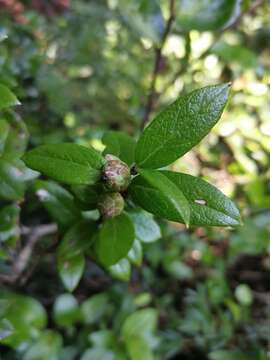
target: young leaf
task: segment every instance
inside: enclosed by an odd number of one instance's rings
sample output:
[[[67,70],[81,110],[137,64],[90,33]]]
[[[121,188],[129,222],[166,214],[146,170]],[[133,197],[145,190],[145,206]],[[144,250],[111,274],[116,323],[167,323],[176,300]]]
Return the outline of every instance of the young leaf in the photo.
[[[58,181],[70,184],[94,184],[99,178],[101,173],[100,170],[104,163],[103,158],[95,149],[85,147],[80,145],[69,143],[64,143],[62,144],[55,144],[43,145],[25,154],[23,159],[27,166],[44,174]]]
[[[116,264],[118,261],[126,256],[132,246],[135,236],[133,223],[132,222],[128,215],[123,213],[116,217],[110,219],[105,222],[102,226],[99,234],[97,243],[96,248],[97,255],[101,263],[107,267]]]
[[[127,164],[130,165],[135,162],[134,161],[134,156],[136,143],[135,139],[128,135],[124,133],[116,131],[109,131],[104,134],[102,141],[106,147],[104,151],[104,154],[110,154],[114,155],[118,157]]]
[[[2,109],[17,105],[20,105],[20,103],[16,97],[5,85],[1,84],[0,85],[0,110],[2,110]]]
[[[188,201],[191,210],[190,217],[190,224],[198,226],[238,226],[241,222],[239,211],[232,201],[216,188],[205,181],[199,178],[186,174],[167,171],[161,171],[165,177],[175,184],[175,186],[181,190]],[[148,188],[148,183],[141,177],[136,177],[132,185],[132,192],[134,199],[144,207],[149,206],[146,202],[147,200],[150,204],[151,192]],[[183,218],[176,213],[167,212],[168,216],[167,219],[172,221],[183,222]]]
[[[164,176],[163,172],[155,170],[140,170],[140,176],[137,176],[133,181],[130,188],[131,194],[135,202],[148,211],[160,217],[170,220],[177,218],[178,219],[183,219],[185,224],[189,225],[190,215],[190,211],[189,204],[182,191],[181,188],[177,187],[168,177]]]
[[[210,86],[200,89],[194,91],[189,94],[182,96],[159,114],[144,131],[137,144],[135,151],[135,160],[139,167],[144,168],[151,168],[153,169],[163,167],[173,162],[190,150],[190,149],[201,141],[218,121],[227,102],[229,91],[229,84]]]

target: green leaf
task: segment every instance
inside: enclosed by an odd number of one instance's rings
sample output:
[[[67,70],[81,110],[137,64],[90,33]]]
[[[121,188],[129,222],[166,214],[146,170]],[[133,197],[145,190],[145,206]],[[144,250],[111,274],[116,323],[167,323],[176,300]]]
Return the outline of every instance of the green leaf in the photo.
[[[59,275],[62,281],[64,286],[68,291],[72,292],[77,286],[83,274],[84,269],[85,265],[85,259],[83,254],[77,254],[79,255],[71,256],[67,259],[63,257],[58,257],[58,269]]]
[[[8,136],[9,130],[9,123],[4,119],[0,119],[0,156],[3,152],[6,140]]]
[[[134,179],[130,187],[131,194],[134,201],[146,210],[160,217],[170,220],[173,218],[183,219],[185,224],[189,225],[190,219],[190,206],[182,191],[182,189],[178,187],[166,177],[162,171],[152,170],[140,170],[140,175]]]
[[[0,322],[0,341],[10,336],[11,336],[14,331],[14,329],[11,323],[6,319],[1,319]]]
[[[74,223],[80,219],[80,210],[76,207],[73,196],[64,188],[56,183],[47,181],[37,180],[35,183],[35,190],[38,197],[50,214],[55,221],[64,229],[71,226]]]
[[[85,351],[80,359],[81,360],[114,360],[115,358],[115,356],[113,352],[104,348],[94,347],[95,348],[90,348]]]
[[[135,152],[135,159],[138,166],[144,168],[160,168],[172,163],[187,152],[204,138],[219,119],[228,99],[229,89],[229,84],[210,86],[200,89],[194,91],[189,94],[182,96],[162,111],[151,123],[144,131],[137,144]]]
[[[211,48],[211,52],[217,55],[226,63],[230,64],[234,63],[238,63],[244,71],[245,68],[254,68],[258,65],[258,61],[257,57],[255,53],[249,49],[239,45],[232,45],[222,41],[221,41],[217,43]]]
[[[5,85],[1,84],[0,85],[0,110],[2,110],[2,109],[17,105],[20,105],[20,103],[16,97]]]
[[[147,334],[155,331],[157,326],[157,313],[156,309],[148,308],[146,309],[139,310],[135,312],[127,317],[123,324],[122,331],[122,336],[126,339],[139,336],[142,337]]]
[[[45,330],[40,336],[28,349],[24,356],[23,355],[23,360],[54,360],[59,359],[60,353],[62,346],[62,338],[60,334],[54,331],[50,330]]]
[[[103,153],[106,154],[110,154],[114,155],[118,157],[127,164],[130,165],[134,162],[134,158],[136,142],[132,137],[124,133],[115,131],[109,131],[104,134],[102,141],[106,147]]]
[[[135,238],[134,227],[132,222],[128,215],[122,213],[122,214],[106,221],[101,227],[96,245],[96,251],[98,258],[103,265],[107,267],[115,264],[121,259],[125,257],[128,253],[132,245]]]
[[[144,359],[151,360],[155,358],[152,351],[153,345],[157,344],[154,336],[157,326],[157,312],[155,309],[147,308],[135,312],[127,317],[124,322],[121,330],[122,336],[128,351],[129,355],[132,360],[140,359]]]
[[[7,243],[14,242],[19,238],[20,232],[19,225],[18,227],[19,221],[20,208],[17,204],[13,204],[1,208],[0,211],[0,220],[1,218],[0,227],[0,243]]]
[[[19,346],[23,342],[29,339],[32,333],[37,331],[36,330],[42,329],[46,326],[47,320],[46,312],[42,305],[39,302],[32,298],[12,293],[4,292],[2,291],[0,295],[0,300],[3,300],[7,301],[7,306],[4,312],[3,316],[10,324],[14,330],[9,336],[1,340],[1,342],[10,346],[15,347]]]
[[[89,250],[93,243],[93,237],[96,233],[97,229],[96,228],[96,224],[93,222],[85,220],[82,220],[70,228],[66,233],[57,250],[58,259],[64,262],[76,256],[82,255],[84,252]]]
[[[220,29],[226,26],[238,16],[240,15],[240,0],[199,0],[201,1],[193,0],[181,0],[177,2],[176,10],[177,16],[177,21],[182,29],[189,31],[191,30],[208,31]]]
[[[91,185],[73,185],[71,188],[72,193],[74,194],[76,198],[75,200],[79,207],[83,209],[84,210],[92,210],[97,208],[98,199],[102,190],[102,184]]]
[[[148,343],[147,340],[142,337],[138,336],[135,336],[128,338],[125,343],[126,343],[127,350],[131,360],[136,360],[140,359],[149,360],[154,360],[155,358],[151,348]]]
[[[108,309],[108,298],[106,294],[104,293],[100,293],[102,294],[95,295],[83,302],[81,306],[82,318],[84,323],[87,324],[91,324],[95,323],[100,320],[100,318],[104,316],[104,315]]]
[[[9,126],[9,130],[4,146],[4,153],[9,153],[16,154],[17,157],[22,155],[25,151],[28,143],[29,138],[29,134],[27,128],[25,124],[16,113],[10,112],[6,114],[5,115],[7,123],[8,121]]]
[[[247,354],[242,352],[243,351],[235,350],[228,351],[226,350],[217,350],[210,353],[209,354],[209,359],[212,360],[251,360],[251,359]]]
[[[73,295],[69,294],[63,294],[58,297],[57,298],[54,304],[53,311],[53,316],[56,323],[58,325],[66,327],[73,325],[75,322],[79,320],[80,316],[80,312],[76,298]]]
[[[23,173],[21,168],[15,160],[8,161],[7,159],[2,158],[0,161],[0,198],[7,200],[20,200],[23,198],[25,187],[23,176],[22,177]]]
[[[186,174],[167,171],[161,171],[163,175],[167,177],[175,186],[181,190],[188,201],[191,210],[190,217],[190,224],[198,226],[235,226],[239,225],[241,221],[239,212],[234,203],[221,192],[213,186],[202,179]],[[147,209],[147,207],[155,210],[151,201],[152,191],[147,183],[140,175],[134,179],[131,187],[132,195],[136,202]],[[183,219],[176,212],[164,211],[169,215],[165,218],[172,221],[183,222]]]
[[[161,237],[161,233],[160,228],[157,222],[153,219],[153,215],[143,210],[139,209],[135,209],[131,211],[130,210],[129,214],[134,224],[136,238],[145,243],[149,243],[157,241]]]
[[[109,267],[109,269],[108,269],[112,276],[118,279],[123,281],[127,281],[130,279],[131,269],[130,263],[126,258],[122,259],[117,263]]]
[[[128,254],[128,258],[131,262],[132,263],[137,266],[140,266],[142,262],[143,252],[141,242],[138,240],[136,238],[133,244],[133,245]]]
[[[58,181],[70,184],[93,184],[99,180],[101,174],[100,170],[104,163],[102,156],[94,149],[71,143],[64,143],[62,144],[55,144],[43,145],[25,154],[23,159],[27,166],[44,174]]]

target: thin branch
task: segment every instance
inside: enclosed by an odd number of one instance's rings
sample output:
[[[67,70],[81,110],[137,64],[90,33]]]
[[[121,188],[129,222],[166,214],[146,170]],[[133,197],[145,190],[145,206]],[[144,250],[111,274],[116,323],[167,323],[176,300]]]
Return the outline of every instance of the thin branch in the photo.
[[[141,125],[141,129],[143,129],[149,119],[149,117],[153,109],[154,102],[155,96],[156,83],[161,63],[162,57],[162,51],[166,42],[168,36],[171,30],[175,17],[175,0],[170,0],[170,14],[168,19],[166,25],[161,41],[160,46],[155,49],[155,59],[154,66],[150,88],[148,97],[145,109],[145,113]]]
[[[45,236],[53,234],[57,232],[57,224],[45,224],[47,225],[42,225],[34,227],[30,229],[23,227],[22,229],[22,233],[27,234],[28,238],[25,247],[21,251],[18,256],[15,260],[12,267],[11,274],[0,274],[0,280],[5,283],[14,284],[20,277],[23,273],[27,266],[29,262],[35,247],[38,241]]]

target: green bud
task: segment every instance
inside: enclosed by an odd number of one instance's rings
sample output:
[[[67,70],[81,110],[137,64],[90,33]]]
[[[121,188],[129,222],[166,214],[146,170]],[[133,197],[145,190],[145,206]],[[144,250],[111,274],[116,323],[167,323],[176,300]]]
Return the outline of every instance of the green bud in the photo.
[[[112,155],[107,154],[105,158],[106,159],[106,163],[103,169],[103,179],[105,183],[107,188],[112,191],[122,192],[122,191],[126,190],[129,185],[131,178],[130,170],[127,164],[122,161],[118,158]]]
[[[112,193],[107,193],[103,195],[99,198],[98,207],[100,211],[100,212],[105,219],[111,218],[121,214],[124,208],[124,200],[121,194],[116,192]]]

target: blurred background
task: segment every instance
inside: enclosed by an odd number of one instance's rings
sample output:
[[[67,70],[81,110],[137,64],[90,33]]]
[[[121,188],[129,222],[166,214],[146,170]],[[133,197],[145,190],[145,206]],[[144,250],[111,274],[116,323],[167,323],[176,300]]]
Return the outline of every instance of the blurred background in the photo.
[[[84,145],[90,144],[99,150],[103,150],[102,136],[106,130],[121,130],[137,138],[144,124],[152,119],[155,114],[182,94],[207,85],[232,81],[231,99],[219,123],[202,143],[171,166],[173,170],[201,176],[216,186],[237,203],[243,216],[243,226],[237,230],[210,228],[186,229],[180,225],[159,221],[160,235],[145,237],[143,263],[130,269],[131,279],[125,283],[126,275],[112,277],[90,261],[82,280],[73,295],[66,293],[57,275],[53,246],[46,250],[46,241],[38,246],[24,279],[16,284],[2,282],[0,293],[0,359],[53,360],[63,359],[101,360],[126,359],[139,360],[158,359],[263,360],[270,359],[270,96],[270,1],[234,0],[175,0],[173,12],[169,0],[34,0],[30,1],[0,0],[0,82],[8,86],[21,101],[10,141],[19,152],[43,143],[75,142]],[[9,208],[0,214],[0,270],[4,271],[18,244],[20,235],[18,224],[48,223],[52,220],[30,190],[22,207],[8,202],[0,185],[0,204]],[[5,315],[5,305],[13,303],[9,316]],[[4,127],[0,128],[0,139],[5,136]],[[6,336],[14,327],[16,336]],[[18,122],[22,118],[26,126]]]

